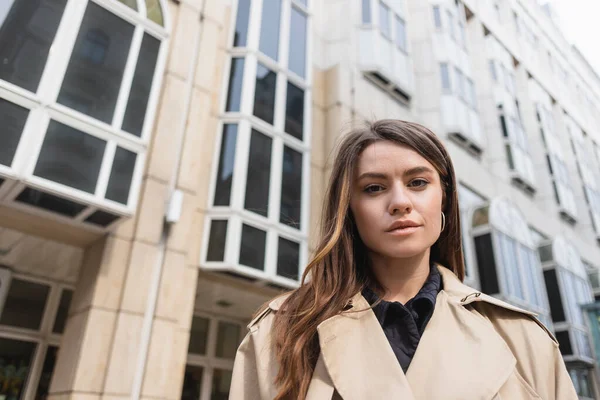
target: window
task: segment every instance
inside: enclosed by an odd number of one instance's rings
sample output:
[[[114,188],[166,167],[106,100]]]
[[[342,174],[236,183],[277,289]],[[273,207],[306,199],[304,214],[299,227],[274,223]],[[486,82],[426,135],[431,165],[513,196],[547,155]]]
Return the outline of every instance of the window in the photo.
[[[405,23],[400,17],[396,16],[395,15],[396,29],[396,44],[400,50],[404,51],[405,52],[407,51],[407,47],[406,28]]]
[[[460,214],[462,238],[464,255],[466,267],[466,274],[467,278],[473,277],[474,272],[474,255],[473,240],[471,234],[471,225],[470,216],[474,209],[484,204],[485,200],[483,197],[461,184],[459,184],[458,190]]]
[[[461,71],[456,67],[454,67],[455,73],[455,88],[456,92],[455,94],[464,100],[465,98],[464,84],[463,75]]]
[[[112,7],[113,0],[84,1],[81,12],[70,15],[69,21],[62,21],[66,9],[79,2],[75,0],[47,0],[34,2],[10,1],[3,8],[0,21],[0,89],[13,93],[10,97],[0,94],[0,117],[5,123],[0,160],[1,166],[20,169],[13,172],[35,182],[36,188],[25,187],[21,193],[10,193],[9,201],[14,201],[61,215],[95,227],[102,226],[98,222],[118,219],[123,215],[132,215],[143,170],[141,163],[147,150],[151,125],[162,72],[158,68],[166,55],[164,41],[168,33],[164,26],[165,16],[158,0],[146,0],[145,16],[133,0],[124,1],[134,12],[122,14],[121,7]],[[32,193],[67,204],[76,197],[84,215],[56,212],[56,207],[40,207],[39,202],[29,201]],[[22,137],[38,138],[41,143],[33,144],[34,151],[16,152]],[[70,25],[68,30],[58,30],[60,23]],[[29,92],[27,96],[22,95],[14,86]]]
[[[447,17],[448,25],[450,32],[451,38],[454,40],[456,40],[455,31],[454,21],[454,17],[452,13],[448,10],[447,11]]]
[[[448,94],[452,93],[452,90],[450,78],[448,66],[449,65],[445,63],[441,63],[440,66],[440,73],[442,85],[442,89],[443,93]]]
[[[476,242],[481,244],[477,249],[478,266],[483,285],[489,288],[497,288],[497,293],[510,302],[540,314],[542,319],[549,321],[549,311],[542,279],[541,263],[537,253],[537,249],[532,237],[530,229],[520,211],[506,198],[494,199],[489,207],[484,205],[482,209],[489,208],[489,215],[488,226],[479,234],[475,231]],[[489,265],[482,265],[479,261],[488,261],[493,258],[495,267],[493,272]],[[486,243],[483,238],[491,234],[491,243]],[[490,245],[493,255],[479,253],[490,251]],[[475,230],[475,218],[474,217],[473,228]]]
[[[494,60],[489,60],[489,67],[491,76],[494,82],[498,82],[498,77],[496,69],[496,64]]]
[[[233,46],[236,47],[244,47],[247,45],[248,31],[248,25],[250,16],[250,12],[251,0],[238,0],[237,12]]]
[[[244,325],[236,321],[222,319],[206,315],[193,315],[192,329],[181,397],[182,400],[226,400],[229,395],[235,354],[246,330]]]
[[[442,28],[442,24],[440,7],[438,6],[433,6],[433,12],[434,24],[437,30]]]
[[[385,3],[379,2],[379,24],[380,30],[382,35],[388,39],[391,39],[391,28],[390,23],[391,13],[389,7],[384,4]]]
[[[63,331],[65,326],[72,295],[72,289],[56,283],[23,277],[13,273],[4,307],[0,314],[0,374],[3,378],[0,387],[0,396],[10,399],[21,399],[27,390],[33,398],[43,398],[47,396]],[[32,371],[34,365],[38,365],[41,369],[38,374]],[[42,325],[43,319],[49,322]],[[54,317],[54,321],[48,319]]]
[[[362,8],[362,22],[365,24],[371,24],[372,21],[371,10],[370,4],[371,0],[361,0]]]
[[[208,234],[203,248],[202,267],[232,273],[247,279],[264,281],[274,285],[294,287],[302,271],[300,267],[305,261],[307,249],[307,189],[309,165],[306,161],[309,151],[310,125],[307,120],[307,105],[311,104],[307,46],[309,38],[309,11],[305,1],[289,0],[265,0],[261,6],[240,2],[234,32],[234,46],[245,41],[236,41],[235,37],[260,37],[256,48],[241,55],[232,56],[223,107],[224,116],[216,149],[219,155],[213,169],[214,182],[207,219]],[[240,14],[249,14],[241,20]]]

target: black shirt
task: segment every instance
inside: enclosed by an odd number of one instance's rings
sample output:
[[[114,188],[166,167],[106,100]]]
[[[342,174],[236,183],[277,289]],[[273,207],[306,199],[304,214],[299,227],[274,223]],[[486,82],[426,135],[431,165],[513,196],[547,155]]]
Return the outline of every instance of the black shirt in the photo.
[[[428,277],[424,285],[415,297],[410,300],[404,305],[399,302],[390,302],[383,300],[373,308],[375,314],[405,374],[416,351],[418,344],[426,326],[434,311],[436,299],[442,285],[440,274],[436,267],[432,266]],[[378,296],[370,288],[365,288],[362,293],[366,300],[372,305],[378,300]]]

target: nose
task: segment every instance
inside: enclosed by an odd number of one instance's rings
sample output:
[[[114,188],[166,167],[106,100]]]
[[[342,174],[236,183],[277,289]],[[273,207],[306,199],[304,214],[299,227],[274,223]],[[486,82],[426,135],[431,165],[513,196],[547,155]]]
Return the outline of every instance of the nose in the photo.
[[[409,194],[406,189],[402,184],[396,184],[391,192],[391,196],[390,201],[388,208],[388,212],[392,215],[398,214],[402,215],[410,213],[412,210],[412,203]]]

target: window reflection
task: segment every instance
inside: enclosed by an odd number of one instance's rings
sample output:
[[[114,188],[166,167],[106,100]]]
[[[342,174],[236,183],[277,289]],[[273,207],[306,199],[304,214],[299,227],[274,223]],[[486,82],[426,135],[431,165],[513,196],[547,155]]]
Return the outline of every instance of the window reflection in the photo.
[[[250,14],[250,10],[251,0],[238,0],[236,23],[234,35],[234,41],[233,45],[236,47],[243,47],[247,45],[248,25],[249,18]]]
[[[19,400],[23,396],[26,382],[29,376],[33,357],[36,346],[34,343],[3,338],[0,338],[0,396],[6,400]]]
[[[245,209],[266,217],[268,214],[268,205],[270,184],[272,143],[271,138],[255,130],[252,130],[248,163],[246,182],[245,203],[244,205]]]
[[[130,91],[122,128],[126,131],[131,133],[139,137],[141,136],[154,75],[158,55],[160,46],[160,41],[145,32],[138,58],[135,72]]]
[[[258,62],[257,68],[255,93],[254,98],[254,115],[268,123],[273,124],[274,120],[275,108],[276,82],[277,74]]]
[[[260,41],[259,47],[260,51],[274,60],[278,60],[278,54],[281,8],[281,0],[264,0],[263,4],[261,24]]]
[[[186,365],[183,387],[182,391],[181,400],[199,400],[202,392],[203,367],[196,366]]]
[[[280,237],[278,246],[277,275],[295,280],[299,280],[299,261],[300,245],[297,243]]]
[[[223,126],[221,147],[220,151],[214,200],[213,204],[217,206],[226,206],[230,204],[231,191],[236,149],[238,124],[226,124]]]
[[[36,92],[47,60],[49,51],[56,34],[67,0],[45,0],[27,1],[5,0],[0,2],[0,78],[32,92]]]
[[[302,154],[286,146],[284,149],[283,162],[282,181],[280,215],[280,222],[293,227],[300,229],[300,224],[302,197],[301,195],[302,189]]]
[[[239,263],[259,270],[264,270],[265,255],[266,235],[264,231],[245,224],[243,224],[242,231],[240,254],[239,259]]]
[[[0,121],[2,121],[2,144],[0,147],[0,164],[10,167],[12,163],[16,150],[22,134],[29,111],[26,109],[1,98],[0,101]]]
[[[303,139],[304,119],[304,90],[289,82],[288,82],[286,103],[285,126],[285,131],[295,137],[301,140]]]
[[[42,319],[45,309],[48,296],[50,290],[49,286],[19,279],[13,278],[10,284],[10,286],[0,320],[0,324],[16,327],[34,330],[39,330],[41,325]]]
[[[64,105],[107,123],[111,123],[115,109],[127,58],[133,36],[134,26],[94,3],[90,2],[87,7],[57,101]]]
[[[133,178],[133,174],[137,158],[137,154],[121,147],[117,147],[114,158],[111,172],[105,196],[106,198],[126,205],[128,201]]]
[[[34,172],[34,175],[80,190],[90,193],[94,193],[106,144],[104,141],[56,121],[51,121],[46,134]]]
[[[291,15],[289,47],[289,53],[288,68],[293,72],[302,77],[305,77],[306,61],[307,22],[307,16],[292,6]]]

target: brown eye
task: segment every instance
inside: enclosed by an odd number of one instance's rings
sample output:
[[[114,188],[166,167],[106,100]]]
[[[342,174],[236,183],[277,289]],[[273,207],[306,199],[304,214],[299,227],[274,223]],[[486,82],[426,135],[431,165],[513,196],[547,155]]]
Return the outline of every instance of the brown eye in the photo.
[[[369,193],[376,193],[382,190],[383,190],[383,186],[379,185],[368,185],[364,190],[364,192]]]
[[[427,186],[430,183],[424,179],[416,179],[412,181],[411,181],[409,185],[411,187],[419,188],[423,188]]]

